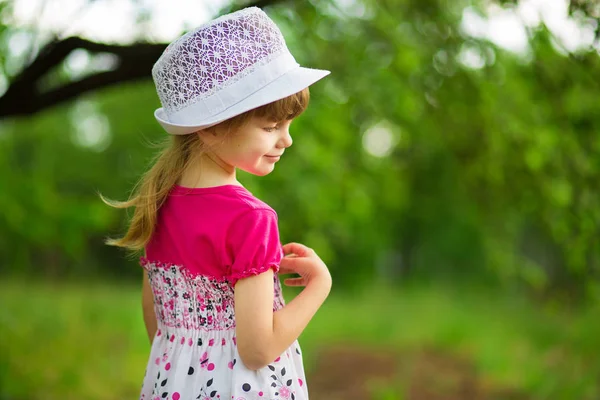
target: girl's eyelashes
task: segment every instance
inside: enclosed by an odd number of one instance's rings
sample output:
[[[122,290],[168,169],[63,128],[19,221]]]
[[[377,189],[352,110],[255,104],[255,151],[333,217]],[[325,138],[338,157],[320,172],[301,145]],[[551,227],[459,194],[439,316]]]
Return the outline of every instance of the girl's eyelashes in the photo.
[[[263,128],[261,128],[267,132],[272,132],[281,128],[291,123],[292,122],[288,120],[288,122],[284,121],[265,121],[265,125],[270,125],[268,126],[263,126]],[[271,125],[274,124],[276,125]]]
[[[278,130],[278,126],[276,125],[277,126],[267,127],[262,128],[267,132],[272,132],[276,130],[277,128]]]

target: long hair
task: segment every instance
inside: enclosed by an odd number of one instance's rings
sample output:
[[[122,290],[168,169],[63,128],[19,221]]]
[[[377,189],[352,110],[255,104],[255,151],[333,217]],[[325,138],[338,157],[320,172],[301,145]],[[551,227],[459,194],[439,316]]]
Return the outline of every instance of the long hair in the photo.
[[[108,199],[100,194],[102,201],[112,207],[123,209],[133,207],[135,208],[125,235],[119,238],[107,238],[106,244],[125,248],[135,253],[145,248],[154,233],[158,211],[167,198],[172,187],[178,183],[184,171],[205,149],[203,142],[197,133],[185,135],[173,135],[164,142],[160,150],[153,159],[149,170],[145,173],[134,187],[128,201],[117,201]],[[297,93],[234,117],[219,124],[214,127],[216,131],[223,132],[228,136],[245,125],[251,119],[255,117],[265,117],[278,122],[295,118],[305,110],[309,101],[309,90],[307,88]]]

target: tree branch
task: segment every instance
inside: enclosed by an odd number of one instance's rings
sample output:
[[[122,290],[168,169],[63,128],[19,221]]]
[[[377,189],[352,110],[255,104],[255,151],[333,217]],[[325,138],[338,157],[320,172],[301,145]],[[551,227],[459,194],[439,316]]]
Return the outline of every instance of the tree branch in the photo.
[[[32,63],[23,70],[11,83],[8,89],[0,99],[0,117],[30,115],[50,107],[75,98],[84,93],[116,84],[150,77],[152,67],[168,44],[137,43],[129,45],[114,45],[98,43],[77,37],[70,37],[62,40],[55,40],[44,46]],[[56,67],[75,49],[83,49],[93,53],[109,53],[115,55],[119,58],[118,67],[112,71],[101,72],[50,90],[46,92],[40,92],[38,82],[47,72]],[[266,7],[282,2],[282,0],[259,0],[243,5],[234,5],[231,11],[251,6]]]
[[[166,48],[166,44],[151,44],[143,43],[126,46],[110,45],[96,43],[83,39],[74,37],[57,42],[46,47],[36,60],[17,77],[0,100],[0,117],[24,115],[29,115],[49,107],[74,98],[86,92],[109,86],[118,83],[149,77],[152,66]],[[49,70],[60,63],[72,51],[79,48],[87,50],[93,53],[106,52],[119,56],[119,61],[117,69],[107,72],[102,72],[51,90],[47,92],[39,92],[37,81]]]

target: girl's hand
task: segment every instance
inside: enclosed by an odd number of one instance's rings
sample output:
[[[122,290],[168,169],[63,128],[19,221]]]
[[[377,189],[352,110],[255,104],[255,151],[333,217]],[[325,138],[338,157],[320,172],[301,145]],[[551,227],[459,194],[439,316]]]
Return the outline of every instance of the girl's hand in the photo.
[[[312,249],[298,243],[290,243],[283,246],[285,257],[281,260],[279,274],[297,274],[301,277],[293,278],[284,279],[284,284],[288,286],[307,286],[310,282],[319,281],[331,287],[331,276],[326,265]]]

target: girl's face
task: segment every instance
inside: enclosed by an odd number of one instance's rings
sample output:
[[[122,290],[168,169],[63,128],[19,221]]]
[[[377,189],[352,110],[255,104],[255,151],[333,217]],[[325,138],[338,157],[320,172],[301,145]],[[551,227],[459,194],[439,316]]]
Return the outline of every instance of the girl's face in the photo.
[[[279,123],[273,122],[266,118],[254,117],[247,124],[222,141],[218,131],[214,136],[210,133],[204,137],[205,142],[208,139],[214,143],[206,143],[211,145],[211,151],[226,168],[238,168],[254,175],[263,176],[273,171],[275,164],[283,154],[286,148],[292,146],[292,139],[289,133],[289,128],[292,121],[288,120]]]

